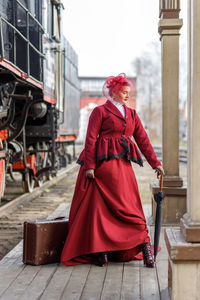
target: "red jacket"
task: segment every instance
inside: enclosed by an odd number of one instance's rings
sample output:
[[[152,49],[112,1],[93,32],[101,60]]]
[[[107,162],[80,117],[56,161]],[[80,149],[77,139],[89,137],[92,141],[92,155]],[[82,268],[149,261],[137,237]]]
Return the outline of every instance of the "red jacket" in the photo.
[[[154,168],[162,163],[158,161],[152,146],[145,130],[135,110],[124,105],[125,109],[125,118],[109,99],[105,104],[97,107],[93,110],[90,116],[89,121],[85,143],[85,148],[81,153],[77,162],[80,164],[84,164],[84,169],[95,169],[100,161],[104,160],[117,159],[124,157],[139,164],[139,165],[143,166],[143,162],[140,153],[137,148],[136,144],[132,141],[131,137],[133,136],[139,148],[150,165]]]

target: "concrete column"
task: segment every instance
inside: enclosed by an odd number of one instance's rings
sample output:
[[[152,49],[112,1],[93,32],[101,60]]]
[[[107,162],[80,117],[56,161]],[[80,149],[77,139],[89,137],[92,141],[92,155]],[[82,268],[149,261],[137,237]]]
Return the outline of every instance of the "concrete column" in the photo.
[[[180,181],[179,174],[179,111],[178,107],[179,101],[178,97],[179,95],[178,91],[179,87],[179,30],[182,25],[182,20],[168,19],[170,20],[160,20],[159,27],[161,35],[162,51],[162,90],[163,108],[162,112],[163,114],[162,118],[163,122],[163,135],[162,139],[163,157],[163,163],[166,173],[165,182],[167,177],[169,180],[175,177],[179,185],[183,185]]]
[[[162,55],[162,99],[163,107],[162,111],[163,115],[163,135],[162,139],[163,153],[163,164],[165,169],[166,175],[164,180],[165,182],[165,186],[182,186],[182,181],[179,175],[179,31],[182,26],[182,19],[176,18],[166,18],[169,17],[165,12],[165,18],[159,20],[159,31],[161,39]]]
[[[188,31],[189,37],[189,59],[188,94],[188,185],[187,208],[187,213],[181,221],[181,227],[187,241],[190,242],[200,242],[200,123],[199,119],[200,113],[200,47],[200,0],[189,0],[189,27]]]
[[[189,7],[188,10],[188,22],[189,26],[188,31],[189,50],[188,65],[188,147],[188,183],[187,206],[187,212],[180,221],[180,229],[167,229],[165,232],[165,240],[167,245],[169,256],[169,285],[171,292],[171,299],[181,300],[200,299],[200,221],[200,147],[200,124],[199,120],[200,112],[200,36],[200,0],[188,0]]]
[[[183,182],[179,175],[179,37],[180,33],[179,33],[183,23],[179,16],[180,9],[179,0],[160,0],[160,14],[159,29],[162,51],[162,105],[163,103],[162,111],[162,125],[163,123],[162,134],[163,164],[166,175],[164,179],[164,185],[165,199],[163,203],[163,223],[179,223],[180,219],[186,211],[186,187],[183,188]],[[157,190],[157,186],[153,183],[152,188],[153,195]],[[155,212],[156,206],[153,200],[153,216],[155,216]]]

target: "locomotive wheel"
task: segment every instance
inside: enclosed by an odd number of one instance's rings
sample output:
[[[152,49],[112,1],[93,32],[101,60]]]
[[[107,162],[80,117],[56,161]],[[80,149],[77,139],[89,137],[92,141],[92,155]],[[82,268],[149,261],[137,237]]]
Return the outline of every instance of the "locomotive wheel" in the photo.
[[[47,177],[44,175],[43,174],[40,178],[36,178],[35,180],[35,184],[34,187],[40,187],[47,181]]]
[[[28,172],[23,174],[22,179],[22,185],[24,192],[24,193],[28,193],[33,191],[35,182],[34,179],[34,178],[33,174],[31,170],[28,170]]]
[[[4,159],[0,159],[0,203],[1,201],[2,196],[3,198],[5,187],[5,161]]]
[[[36,157],[37,162],[37,166],[36,171],[38,171],[43,168],[47,167],[49,165],[49,161],[48,152],[43,152],[45,153],[39,152],[37,152]],[[35,183],[35,187],[39,187],[43,185],[44,182],[52,179],[52,177],[49,171],[44,173],[38,178],[36,178]],[[44,150],[48,150],[48,145],[44,142],[39,143],[38,141],[37,145],[37,149],[40,151]]]
[[[46,174],[46,180],[48,181],[52,180],[53,177],[52,174],[48,174],[47,176]]]
[[[39,179],[36,179],[35,182],[35,187],[41,187],[43,185],[44,181]]]

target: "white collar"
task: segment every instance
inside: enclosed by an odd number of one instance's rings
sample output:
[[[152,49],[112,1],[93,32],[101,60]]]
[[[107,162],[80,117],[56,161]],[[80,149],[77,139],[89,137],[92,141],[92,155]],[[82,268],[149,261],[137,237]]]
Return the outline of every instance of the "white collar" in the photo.
[[[125,116],[125,109],[122,103],[120,103],[114,100],[110,97],[108,99],[114,106],[115,104],[115,106],[121,113],[124,118]]]
[[[123,104],[119,102],[116,101],[110,97],[107,99],[110,100],[115,106],[119,106],[123,107]]]

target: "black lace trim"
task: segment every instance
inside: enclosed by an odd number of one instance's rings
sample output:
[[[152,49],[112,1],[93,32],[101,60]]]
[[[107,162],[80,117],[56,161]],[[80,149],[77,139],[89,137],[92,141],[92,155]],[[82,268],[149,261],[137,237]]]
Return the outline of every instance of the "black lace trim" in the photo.
[[[113,155],[109,157],[106,155],[101,156],[97,158],[97,161],[101,161],[104,160],[109,161],[113,159],[119,159],[125,156],[126,152],[123,151],[122,153],[118,155],[114,154]],[[127,160],[131,161],[138,164],[142,167],[143,167],[143,160],[141,159],[139,160],[135,157],[126,156]]]
[[[79,160],[79,159],[75,162],[80,165],[84,165],[84,161],[83,160]]]
[[[119,159],[125,156],[126,156],[127,160],[131,161],[138,164],[142,167],[143,167],[143,161],[142,159],[138,159],[135,157],[130,157],[129,155],[130,151],[130,147],[129,149],[126,139],[122,138],[121,141],[122,141],[122,145],[124,149],[120,154],[114,154],[108,157],[106,154],[101,156],[97,157],[97,162],[103,161],[104,160],[109,161],[113,159]],[[84,165],[84,161],[78,159],[77,162],[78,164],[83,165]]]
[[[138,160],[136,157],[131,157],[129,156],[130,152],[130,148],[128,146],[127,142],[125,138],[123,138],[121,139],[122,143],[123,148],[124,146],[124,150],[123,152],[125,151],[126,156],[129,161],[132,161],[138,164],[143,167],[143,160],[141,159]]]

